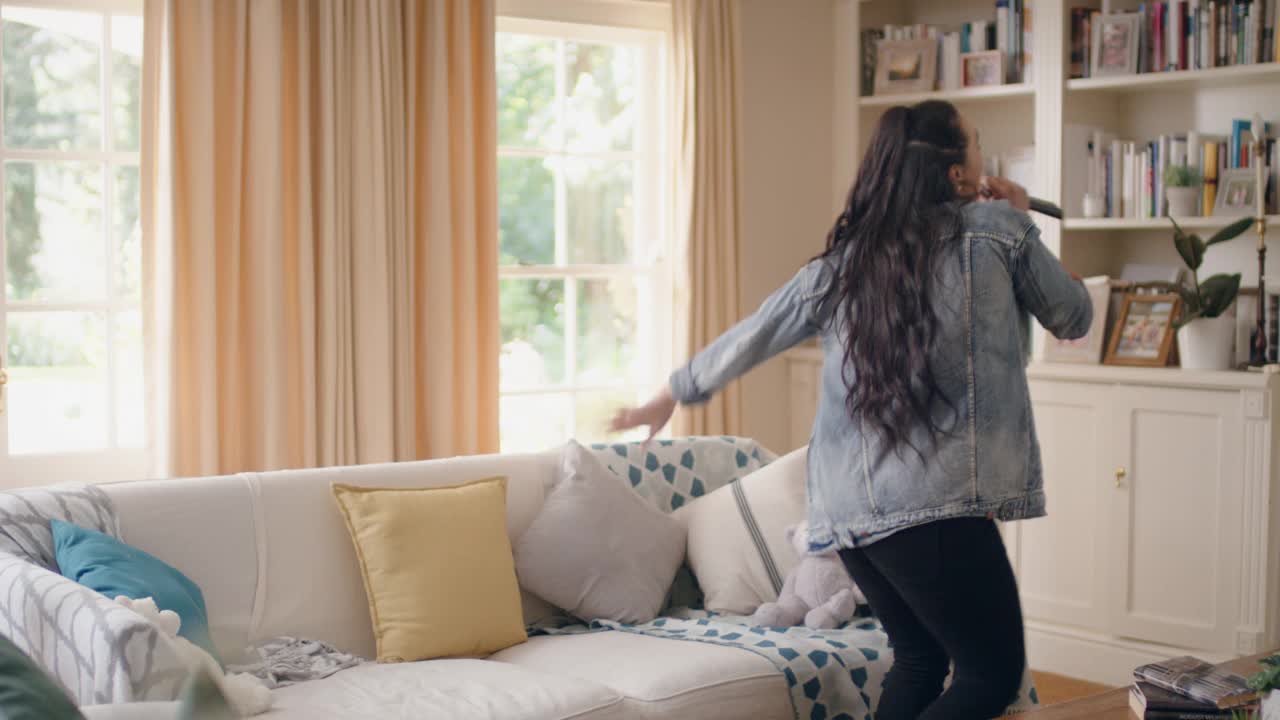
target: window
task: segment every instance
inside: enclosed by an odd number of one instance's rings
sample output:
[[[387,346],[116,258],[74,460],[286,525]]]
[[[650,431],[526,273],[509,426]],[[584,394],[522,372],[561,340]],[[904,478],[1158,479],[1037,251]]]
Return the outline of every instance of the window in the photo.
[[[4,337],[5,411],[0,417],[0,485],[48,482],[49,476],[17,478],[16,466],[48,468],[74,454],[82,465],[89,456],[108,477],[112,472],[98,462],[104,457],[141,457],[146,443],[143,380],[139,172],[142,24],[139,9],[128,4],[61,0],[56,4],[32,0],[21,3],[0,2],[0,93],[0,187],[5,209],[0,227],[0,274],[5,280],[0,299],[0,337]]]
[[[503,18],[496,38],[501,342],[501,442],[503,452],[541,450],[573,437],[586,441],[605,439],[605,426],[616,408],[646,396],[668,371],[670,348],[670,286],[665,195],[660,182],[664,148],[661,126],[661,33]]]

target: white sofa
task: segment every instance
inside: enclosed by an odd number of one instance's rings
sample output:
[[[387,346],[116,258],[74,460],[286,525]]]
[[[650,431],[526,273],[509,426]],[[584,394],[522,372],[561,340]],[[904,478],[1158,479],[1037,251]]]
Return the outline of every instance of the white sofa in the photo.
[[[249,644],[282,635],[322,640],[365,658],[375,655],[366,595],[352,545],[329,489],[332,482],[384,487],[420,487],[446,485],[497,475],[508,476],[508,531],[517,539],[539,511],[556,467],[556,452],[538,454],[481,456],[434,461],[103,485],[116,507],[124,540],[174,565],[203,588],[214,641],[227,659]],[[540,636],[484,659],[447,659],[401,664],[366,664],[323,679],[273,691],[274,707],[262,719],[343,720],[397,718],[539,720],[578,718],[657,718],[791,720],[794,716],[786,680],[767,658],[741,649],[610,631],[577,635]],[[553,610],[526,593],[523,604],[526,621],[535,621]],[[141,717],[141,708],[103,707],[90,717]]]

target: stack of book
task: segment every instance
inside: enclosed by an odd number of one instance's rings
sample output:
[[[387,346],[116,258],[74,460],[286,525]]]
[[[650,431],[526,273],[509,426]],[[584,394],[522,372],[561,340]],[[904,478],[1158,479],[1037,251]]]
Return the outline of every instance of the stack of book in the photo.
[[[1196,658],[1186,656],[1138,667],[1134,672],[1136,682],[1130,689],[1130,706],[1137,717],[1146,720],[1217,720],[1232,717],[1232,713],[1248,709],[1256,709],[1258,694],[1249,688],[1244,677],[1220,670]]]
[[[1162,0],[1140,3],[1136,13],[1139,32],[1137,73],[1201,69],[1276,61],[1280,53],[1280,34],[1276,31],[1280,20],[1280,0]],[[1092,48],[1100,10],[1074,6],[1071,10],[1071,37],[1070,76],[1075,78],[1092,77]]]
[[[961,55],[970,52],[997,51],[1004,53],[1005,83],[1019,83],[1030,78],[1032,59],[1030,13],[1023,0],[996,0],[994,17],[968,22],[956,26],[916,25],[886,25],[882,28],[864,29],[860,38],[863,51],[862,95],[872,95],[876,58],[875,47],[879,41],[913,40],[932,39],[938,42],[937,86],[942,89],[955,89],[962,86]]]
[[[1254,161],[1250,151],[1252,140],[1250,120],[1232,120],[1230,133],[1222,136],[1202,134],[1195,131],[1162,135],[1146,141],[1125,140],[1098,128],[1067,124],[1064,135],[1064,196],[1069,204],[1069,213],[1076,214],[1086,192],[1101,199],[1105,208],[1104,217],[1150,218],[1168,215],[1164,187],[1164,172],[1169,165],[1194,167],[1202,176],[1200,214],[1212,215],[1216,200],[1218,181],[1226,170],[1249,168]],[[1265,204],[1269,212],[1280,212],[1280,146],[1271,135],[1271,125],[1267,123]]]

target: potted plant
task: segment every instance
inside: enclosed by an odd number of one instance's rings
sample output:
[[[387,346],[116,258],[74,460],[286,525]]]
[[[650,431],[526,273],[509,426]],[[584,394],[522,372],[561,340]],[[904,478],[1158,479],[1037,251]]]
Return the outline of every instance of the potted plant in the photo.
[[[1226,314],[1237,298],[1241,279],[1241,274],[1216,274],[1201,282],[1198,273],[1208,247],[1235,238],[1247,230],[1252,222],[1251,218],[1242,218],[1215,233],[1207,241],[1194,234],[1186,234],[1171,216],[1174,231],[1174,244],[1177,251],[1191,271],[1193,285],[1179,285],[1178,290],[1183,302],[1182,312],[1175,322],[1183,368],[1221,370],[1230,368],[1235,335],[1234,318]]]
[[[1169,165],[1164,169],[1163,178],[1169,216],[1179,216],[1183,217],[1199,215],[1200,187],[1202,180],[1201,174],[1198,168],[1182,165]]]
[[[1258,716],[1259,720],[1280,720],[1280,674],[1280,653],[1261,659],[1262,670],[1252,676],[1248,680],[1249,687],[1259,692],[1261,705]]]

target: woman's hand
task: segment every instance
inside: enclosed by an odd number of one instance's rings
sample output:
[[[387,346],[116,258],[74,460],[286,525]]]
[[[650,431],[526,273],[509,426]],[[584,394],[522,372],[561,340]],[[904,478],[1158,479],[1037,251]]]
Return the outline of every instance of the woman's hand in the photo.
[[[640,426],[648,426],[649,433],[646,443],[659,433],[670,419],[677,405],[668,388],[664,387],[651,399],[639,407],[619,409],[611,421],[609,427],[610,432],[620,432]]]
[[[980,195],[983,200],[1007,200],[1011,206],[1024,211],[1029,211],[1030,207],[1029,198],[1026,189],[1016,183],[1005,178],[993,176],[984,176],[980,182]]]

